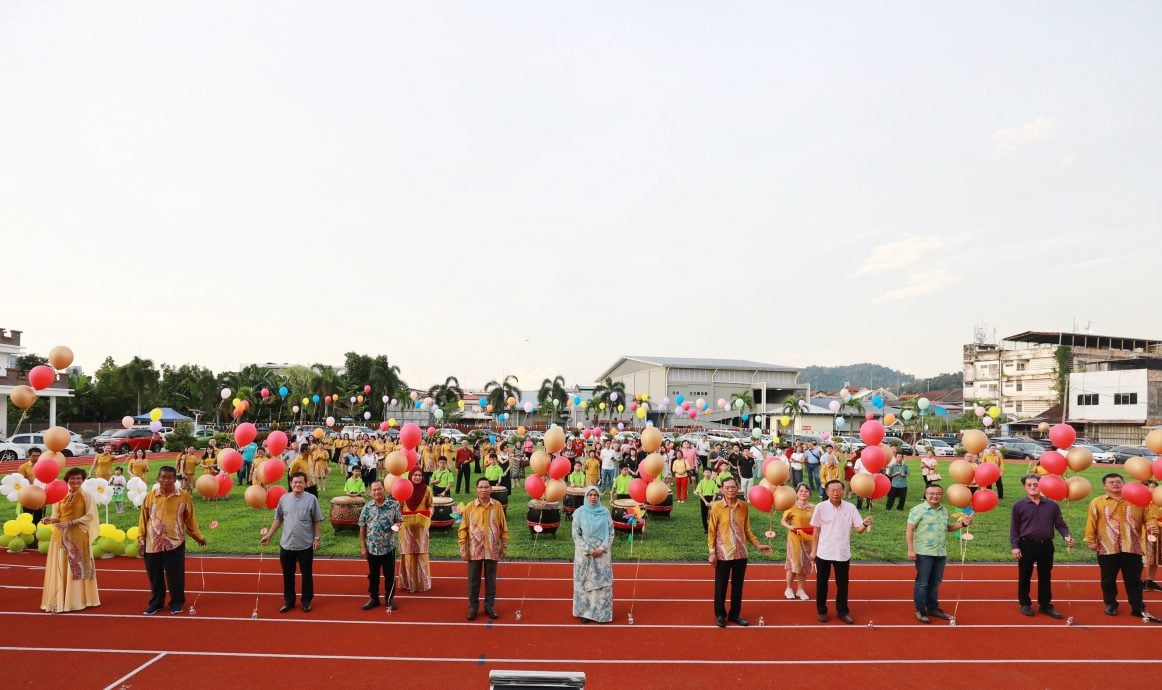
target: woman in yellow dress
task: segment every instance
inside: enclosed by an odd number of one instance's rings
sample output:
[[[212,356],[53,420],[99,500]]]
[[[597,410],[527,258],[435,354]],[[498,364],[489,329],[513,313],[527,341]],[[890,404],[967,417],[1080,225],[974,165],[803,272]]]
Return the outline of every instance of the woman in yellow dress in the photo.
[[[800,483],[797,488],[797,501],[792,507],[784,512],[781,522],[783,528],[787,530],[787,545],[785,565],[787,586],[784,595],[788,600],[797,597],[802,600],[810,599],[805,590],[806,578],[812,567],[810,556],[814,533],[814,528],[810,525],[814,507],[809,502],[811,493],[807,483]],[[797,576],[798,582],[798,592],[792,591],[792,584]]]
[[[310,445],[310,451],[309,455],[317,484],[320,490],[326,491],[327,477],[330,470],[330,452],[325,449],[321,443],[314,443]]]
[[[73,467],[66,472],[65,480],[69,488],[68,494],[53,507],[53,515],[43,520],[43,524],[54,525],[47,558],[41,608],[45,611],[60,613],[101,605],[90,544],[98,537],[99,520],[95,500],[80,488],[87,477],[84,469]]]
[[[401,559],[401,584],[406,592],[423,592],[431,589],[429,558],[429,530],[431,519],[432,496],[429,488],[423,480],[423,471],[416,467],[408,474],[413,486],[413,493],[402,506],[403,523],[398,534]]]
[[[178,478],[182,483],[182,487],[188,491],[192,490],[194,481],[196,480],[195,473],[200,461],[198,454],[194,446],[188,446],[183,452],[178,455],[175,462],[178,473]]]
[[[143,449],[139,449],[134,452],[132,457],[128,463],[128,469],[130,474],[143,480],[144,481],[149,471],[149,462],[147,458],[147,452]]]
[[[108,480],[112,478],[115,458],[110,449],[110,445],[105,445],[100,453],[95,456],[89,473],[94,477]]]

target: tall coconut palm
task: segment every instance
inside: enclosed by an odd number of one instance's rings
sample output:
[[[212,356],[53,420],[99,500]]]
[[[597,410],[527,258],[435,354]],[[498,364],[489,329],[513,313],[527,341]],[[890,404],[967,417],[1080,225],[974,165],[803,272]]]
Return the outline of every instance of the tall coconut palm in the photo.
[[[514,385],[520,381],[515,375],[506,375],[503,382],[489,381],[484,387],[486,403],[492,406],[492,413],[498,415],[506,410],[508,406],[508,397],[519,399],[522,391]]]
[[[799,418],[809,409],[809,405],[803,397],[793,395],[784,401],[780,416],[790,418],[790,423],[788,427],[793,433]]]
[[[157,389],[160,379],[160,375],[151,359],[143,359],[135,356],[132,360],[123,366],[124,379],[131,390],[135,392],[137,403],[137,413],[141,414],[143,396]]]
[[[590,402],[590,406],[596,406],[599,410],[603,402],[606,410],[611,420],[616,413],[616,409],[619,404],[624,405],[625,397],[625,384],[621,381],[614,381],[611,377],[607,377],[595,387],[593,397]]]
[[[408,398],[409,389],[406,383],[400,377],[400,367],[391,364],[386,356],[380,354],[371,362],[367,383],[372,386],[372,395],[377,402],[372,403],[376,408],[382,411],[386,408],[382,402],[382,397],[386,395],[390,399],[404,400]]]
[[[442,384],[437,384],[431,387],[428,391],[428,395],[432,397],[438,407],[443,408],[449,405],[455,405],[463,396],[463,391],[456,376],[448,376]]]
[[[334,367],[317,363],[311,366],[313,373],[308,383],[308,390],[321,396],[329,395],[345,388],[345,382]]]
[[[568,392],[565,386],[565,378],[559,375],[551,379],[547,378],[543,380],[537,395],[539,409],[552,421],[562,414],[568,401]]]

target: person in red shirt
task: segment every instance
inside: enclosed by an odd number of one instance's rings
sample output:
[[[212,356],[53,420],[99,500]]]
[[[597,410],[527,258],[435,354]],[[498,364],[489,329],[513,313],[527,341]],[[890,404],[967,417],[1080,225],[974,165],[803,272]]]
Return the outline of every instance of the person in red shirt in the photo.
[[[461,483],[465,486],[464,490],[469,491],[473,489],[471,478],[471,465],[475,457],[473,452],[466,439],[461,442],[461,446],[456,450],[455,457],[455,462],[458,470],[456,484],[456,493],[461,493]]]

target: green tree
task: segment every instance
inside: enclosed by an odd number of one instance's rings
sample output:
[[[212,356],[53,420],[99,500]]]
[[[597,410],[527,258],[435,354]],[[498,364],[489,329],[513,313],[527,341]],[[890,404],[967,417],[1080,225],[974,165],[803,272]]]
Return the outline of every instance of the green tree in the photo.
[[[559,375],[551,379],[544,379],[537,394],[538,408],[550,421],[554,421],[562,415],[568,400],[568,391],[565,385],[565,378]]]
[[[498,415],[503,412],[509,407],[507,402],[510,397],[518,399],[522,393],[516,385],[520,380],[514,375],[506,375],[501,383],[493,379],[485,384],[484,390],[487,404],[492,405],[492,413]]]
[[[142,414],[142,403],[143,399],[156,392],[160,381],[160,375],[154,365],[153,360],[135,357],[122,368],[125,382],[136,395],[137,409],[137,414]]]
[[[47,364],[48,360],[44,357],[34,354],[25,354],[17,358],[15,362],[14,368],[22,374],[26,374],[32,369],[40,365]]]
[[[745,412],[749,414],[755,409],[755,403],[752,390],[749,389],[732,393],[730,403],[732,408],[740,415]]]
[[[594,393],[589,405],[600,410],[601,404],[605,403],[605,410],[611,420],[619,404],[624,405],[625,397],[625,384],[621,381],[613,381],[612,377],[607,377],[595,387]]]
[[[463,396],[463,391],[456,376],[448,376],[442,384],[437,384],[431,387],[428,391],[428,396],[432,397],[436,405],[442,409],[447,413],[446,408],[450,406],[457,407],[457,403]]]

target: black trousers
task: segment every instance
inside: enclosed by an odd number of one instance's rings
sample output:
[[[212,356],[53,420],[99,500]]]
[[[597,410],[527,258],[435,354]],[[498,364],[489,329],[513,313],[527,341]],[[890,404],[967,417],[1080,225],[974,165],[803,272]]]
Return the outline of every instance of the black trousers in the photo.
[[[731,620],[737,620],[740,616],[742,601],[744,579],[748,561],[744,559],[735,559],[733,560],[717,560],[715,566],[714,610],[716,617],[725,617]],[[731,595],[729,612],[726,608],[725,599],[728,582],[730,582]]]
[[[999,499],[1004,499],[1003,478],[999,476],[994,485],[991,485],[987,488],[994,488],[996,492]]]
[[[466,463],[457,467],[457,478],[455,490],[458,493],[462,492],[461,485],[463,482],[464,490],[473,490],[471,478],[471,463]]]
[[[708,514],[709,506],[705,503],[700,500],[699,501],[701,513],[701,517],[704,533],[708,533]]]
[[[163,552],[144,554],[146,572],[150,583],[151,595],[148,606],[153,609],[164,608],[167,583],[170,594],[170,609],[180,609],[184,607],[185,597],[184,587],[185,565],[185,544],[177,549]]]
[[[891,510],[895,501],[898,500],[898,511],[902,511],[904,510],[907,493],[907,487],[891,487],[887,495],[887,502],[886,509]]]
[[[283,574],[284,594],[284,603],[288,605],[294,605],[296,600],[295,583],[295,576],[296,564],[301,575],[302,587],[302,600],[304,604],[312,602],[313,596],[313,549],[309,548],[301,550],[288,550],[280,548],[280,562]]]
[[[819,614],[826,614],[830,575],[833,568],[835,572],[836,594],[835,600],[837,614],[842,616],[849,613],[848,604],[848,586],[850,561],[830,561],[816,557],[816,588],[817,592],[816,596],[817,610]]]
[[[1122,576],[1127,598],[1133,614],[1138,615],[1144,610],[1144,606],[1141,579],[1143,567],[1142,556],[1130,553],[1117,553],[1119,554],[1097,555],[1100,572],[1100,580],[1104,603],[1108,606],[1117,604],[1117,586],[1116,579],[1119,572]]]
[[[369,552],[367,556],[368,568],[369,594],[372,599],[379,600],[379,584],[381,573],[384,580],[384,591],[387,601],[393,601],[395,590],[395,552],[392,550],[383,555],[374,555]]]
[[[469,607],[474,610],[479,607],[479,595],[481,574],[483,570],[485,585],[485,600],[484,605],[486,609],[492,609],[495,605],[497,560],[468,560],[468,567]]]
[[[1020,539],[1017,546],[1021,551],[1021,557],[1018,561],[1018,601],[1021,606],[1030,606],[1032,602],[1030,595],[1032,575],[1036,567],[1038,582],[1038,603],[1042,608],[1052,606],[1052,588],[1051,577],[1055,548],[1052,540]]]
[[[360,471],[361,475],[361,479],[364,483],[364,485],[369,487],[377,478],[377,468],[369,468],[361,467]]]

